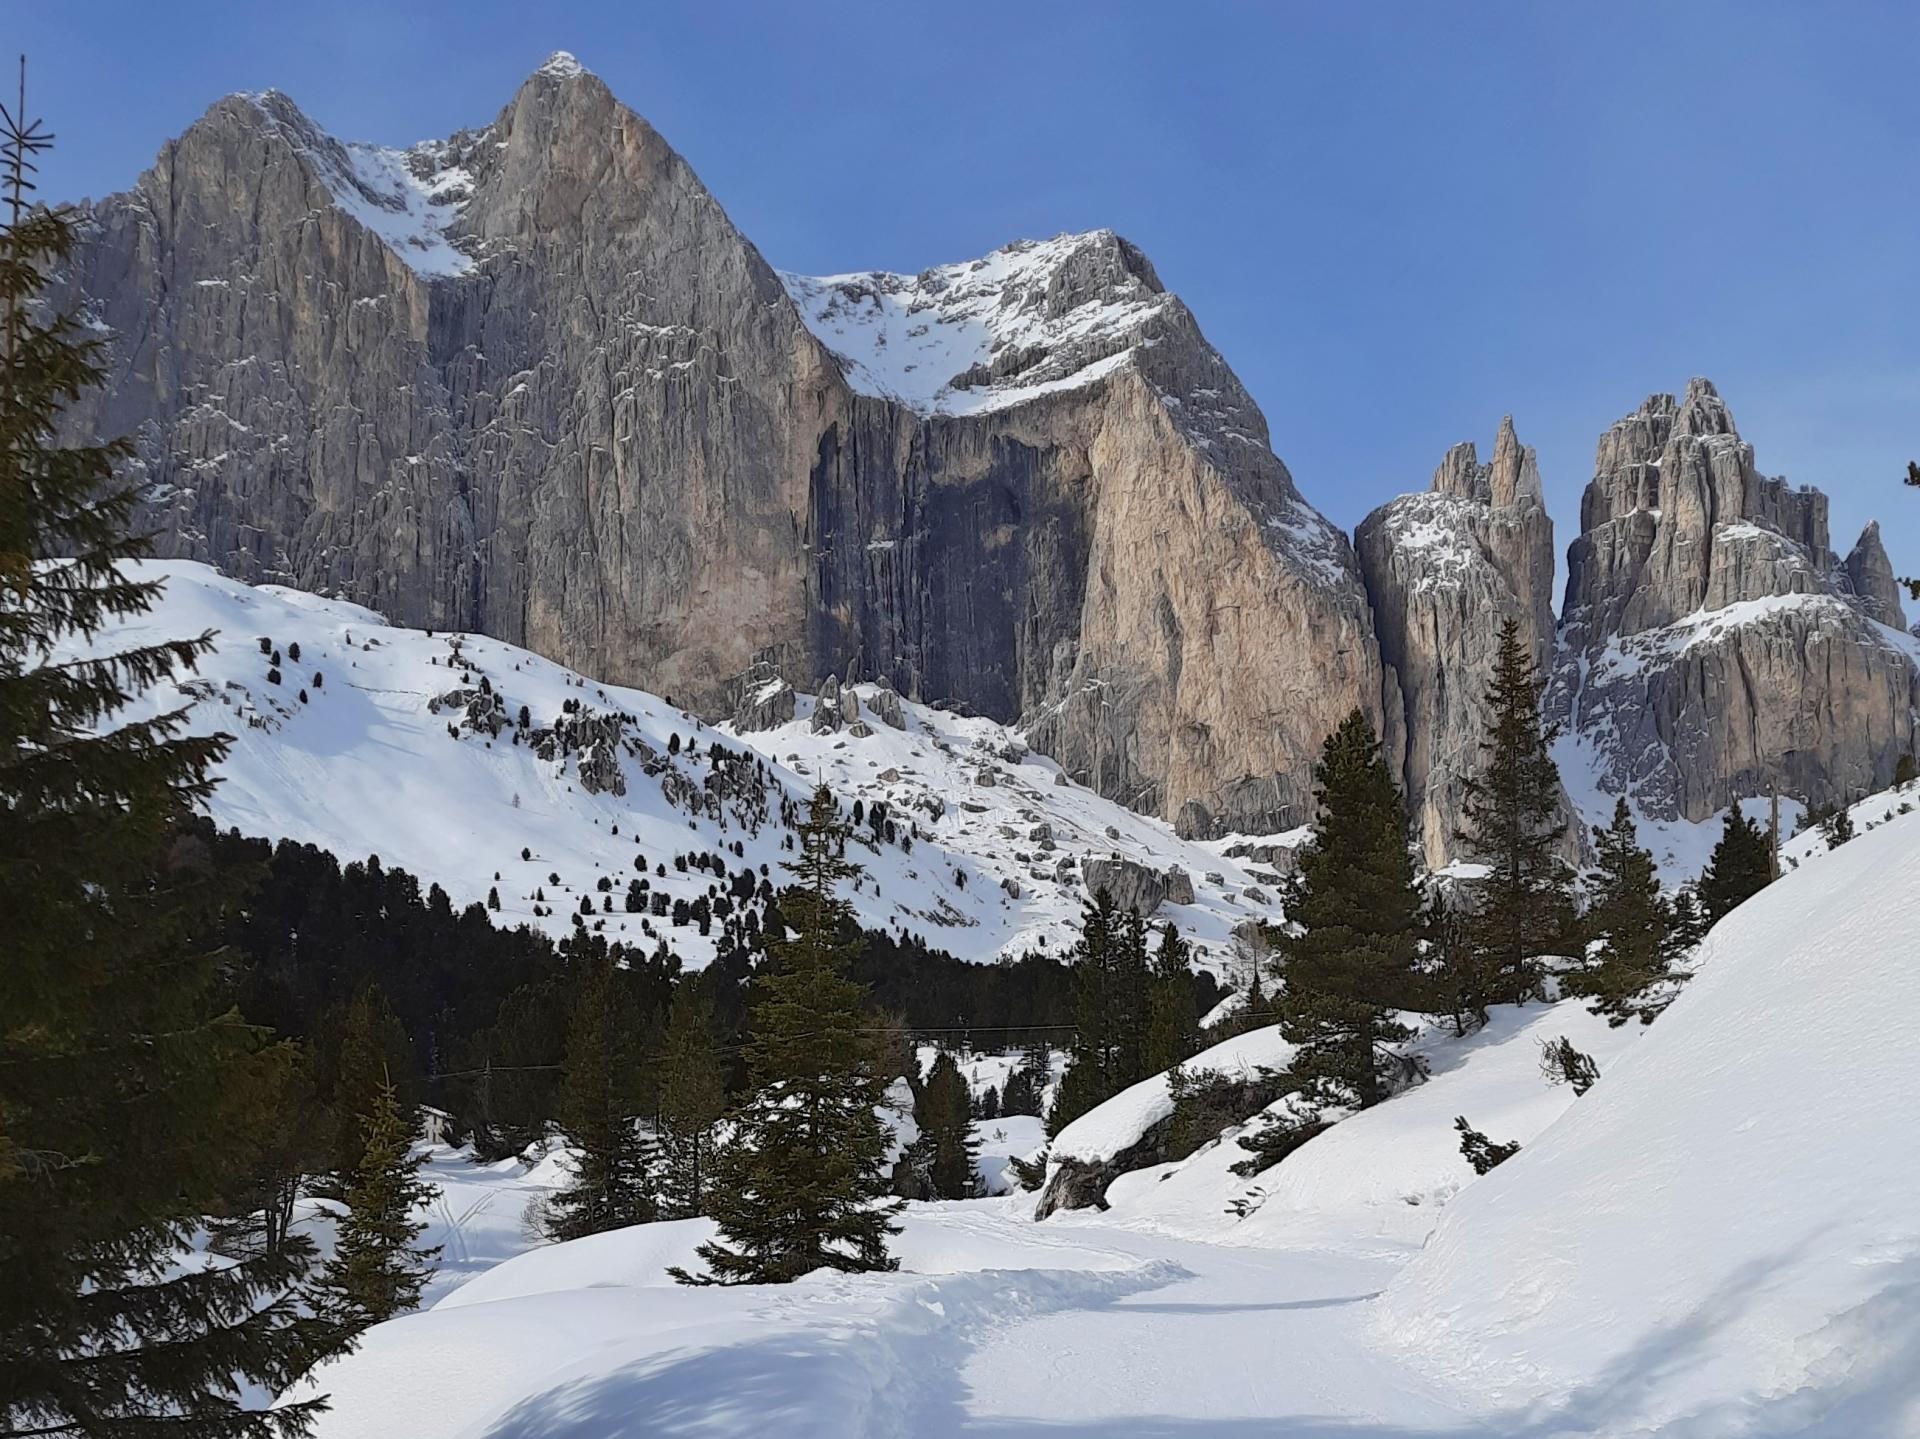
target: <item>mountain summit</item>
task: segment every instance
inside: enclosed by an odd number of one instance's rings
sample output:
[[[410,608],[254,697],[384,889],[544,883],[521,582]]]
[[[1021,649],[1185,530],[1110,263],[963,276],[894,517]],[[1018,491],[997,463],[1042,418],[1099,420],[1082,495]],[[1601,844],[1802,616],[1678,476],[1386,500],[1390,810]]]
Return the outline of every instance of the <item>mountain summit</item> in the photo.
[[[1381,676],[1368,605],[1346,538],[1304,503],[1271,447],[1259,409],[1140,250],[1109,231],[1016,243],[979,260],[903,275],[778,276],[669,145],[568,55],[543,63],[488,125],[402,150],[335,141],[278,93],[224,99],[164,151],[132,190],[95,205],[64,290],[113,341],[112,383],[73,424],[136,436],[166,554],[375,606],[404,624],[482,631],[720,716],[757,660],[809,690],[825,679],[887,679],[908,698],[950,701],[1026,730],[1077,778],[1198,834],[1274,830],[1304,816],[1310,759],[1325,733],[1355,704],[1378,712]]]

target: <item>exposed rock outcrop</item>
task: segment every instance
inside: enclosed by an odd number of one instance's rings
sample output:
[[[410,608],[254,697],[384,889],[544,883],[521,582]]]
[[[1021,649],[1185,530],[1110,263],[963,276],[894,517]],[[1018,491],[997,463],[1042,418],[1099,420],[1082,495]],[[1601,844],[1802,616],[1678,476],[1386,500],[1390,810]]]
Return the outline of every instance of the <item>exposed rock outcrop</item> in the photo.
[[[1416,834],[1430,865],[1438,868],[1454,856],[1466,781],[1480,764],[1495,637],[1504,621],[1514,619],[1543,674],[1550,673],[1554,656],[1552,523],[1545,509],[1534,450],[1520,445],[1510,416],[1500,426],[1491,463],[1481,464],[1471,441],[1448,450],[1426,493],[1399,497],[1369,514],[1356,531],[1356,549],[1372,602],[1381,653],[1400,707],[1388,716],[1387,752],[1405,755],[1402,770]],[[1577,852],[1582,829],[1569,828],[1569,845]]]
[[[1856,606],[1870,618],[1896,629],[1906,630],[1906,622],[1902,602],[1902,587],[1898,582],[1881,538],[1878,521],[1870,521],[1845,559],[1843,567],[1848,586]]]
[[[1582,499],[1582,533],[1571,549],[1554,707],[1610,792],[1631,792],[1646,814],[1697,820],[1772,783],[1812,804],[1827,804],[1889,783],[1897,758],[1913,749],[1919,689],[1910,639],[1868,617],[1892,599],[1891,570],[1871,528],[1844,565],[1829,551],[1826,497],[1762,475],[1714,386],[1696,378],[1681,401],[1657,394],[1601,437],[1595,476]]]
[[[1195,899],[1191,876],[1177,865],[1162,871],[1134,860],[1118,856],[1087,857],[1082,867],[1083,879],[1089,897],[1104,890],[1119,910],[1135,910],[1143,917],[1151,916],[1163,903],[1190,904]]]
[[[1138,249],[1107,231],[1024,244],[919,276],[778,277],[664,140],[573,61],[557,56],[486,127],[403,151],[339,145],[280,94],[229,97],[168,146],[133,190],[93,206],[55,298],[79,307],[112,343],[109,385],[69,418],[76,431],[134,435],[164,553],[374,605],[402,623],[488,632],[613,680],[641,684],[709,717],[734,711],[730,681],[763,657],[803,688],[834,672],[1020,724],[1078,780],[1197,832],[1274,830],[1305,818],[1312,758],[1326,732],[1357,702],[1377,712],[1382,681],[1369,612],[1347,540],[1300,499],[1245,391]]]
[[[793,720],[797,707],[796,693],[770,662],[760,661],[743,673],[735,683],[731,719],[736,730],[743,733],[769,730]]]

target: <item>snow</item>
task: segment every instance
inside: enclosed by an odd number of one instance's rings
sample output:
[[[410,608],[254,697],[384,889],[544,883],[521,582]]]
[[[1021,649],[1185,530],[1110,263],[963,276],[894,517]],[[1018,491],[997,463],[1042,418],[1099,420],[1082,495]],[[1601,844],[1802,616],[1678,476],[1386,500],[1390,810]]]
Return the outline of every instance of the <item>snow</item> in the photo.
[[[344,146],[351,165],[344,171],[330,165],[320,167],[339,207],[368,228],[413,269],[426,276],[461,276],[474,270],[474,261],[455,247],[445,234],[471,192],[472,176],[455,164],[434,170],[425,179],[416,174],[411,161],[420,151],[409,152],[354,142]]]
[[[1017,241],[978,260],[939,266],[913,276],[882,272],[813,277],[782,273],[782,280],[813,334],[842,361],[848,381],[859,392],[899,400],[921,415],[985,413],[1059,390],[1092,384],[1124,365],[1142,326],[1173,300],[1130,273],[1103,287],[1101,295],[1061,307],[1059,275],[1085,251],[1117,243],[1109,231],[1060,235],[1048,241]],[[1003,360],[1012,372],[992,381],[970,372]]]
[[[972,1127],[973,1136],[978,1145],[977,1172],[989,1194],[1004,1194],[1017,1187],[1017,1181],[1011,1173],[1008,1162],[1011,1157],[1029,1161],[1047,1146],[1044,1120],[1038,1116],[1024,1115],[1004,1115],[999,1118],[975,1121]]]
[[[854,1278],[821,1273],[779,1289],[676,1288],[657,1269],[660,1261],[686,1262],[702,1230],[699,1221],[641,1227],[530,1253],[503,1266],[492,1289],[381,1326],[355,1355],[319,1370],[311,1382],[332,1404],[317,1430],[324,1439],[385,1439],[389,1436],[559,1436],[776,1434],[786,1436],[902,1435],[948,1408],[955,1384],[950,1362],[972,1336],[1058,1309],[1097,1306],[1168,1281],[1175,1267],[1039,1232],[1009,1246],[1009,1226],[961,1205],[917,1206],[902,1237],[903,1274]]]
[[[474,271],[474,260],[453,245],[447,234],[472,194],[473,176],[454,159],[446,142],[426,141],[405,150],[357,142],[343,143],[324,133],[283,94],[272,91],[245,97],[306,161],[332,196],[337,207],[363,225],[418,274],[431,278],[463,276]]]
[[[1874,793],[1850,805],[1848,811],[1857,836],[1920,807],[1920,791],[1913,784]],[[1781,860],[1783,868],[1790,870],[1809,860],[1817,859],[1831,852],[1824,829],[1817,824],[1783,839],[1781,845]],[[1792,828],[1783,822],[1783,828],[1790,832]]]
[[[1057,762],[1028,750],[1022,736],[999,723],[901,700],[905,729],[890,727],[873,712],[875,686],[855,686],[870,735],[856,739],[844,729],[814,733],[810,722],[818,701],[799,695],[794,720],[777,728],[734,736],[794,772],[824,780],[845,802],[882,800],[902,822],[909,818],[944,851],[970,857],[970,876],[964,888],[946,886],[920,903],[909,886],[886,891],[898,897],[880,921],[923,934],[931,943],[965,957],[988,959],[1035,951],[1062,955],[1078,934],[1086,894],[1080,875],[1088,858],[1120,856],[1162,871],[1178,866],[1192,879],[1194,903],[1164,905],[1150,918],[1173,923],[1196,950],[1196,965],[1222,974],[1230,966],[1234,927],[1280,918],[1276,874],[1255,860],[1229,858],[1227,851],[1251,844],[1289,846],[1298,834],[1196,841],[1181,839],[1166,821],[1137,813],[1064,778]],[[916,868],[920,889],[939,875],[931,855]]]
[[[847,897],[868,927],[914,933],[961,958],[985,961],[1034,949],[1063,953],[1077,928],[1083,891],[1076,873],[1056,874],[1061,857],[1118,852],[1162,868],[1179,863],[1194,879],[1196,903],[1165,908],[1215,969],[1225,966],[1232,925],[1279,912],[1246,896],[1259,868],[1224,858],[1220,842],[1194,843],[1077,785],[1055,785],[1057,765],[1030,755],[1006,728],[904,702],[909,730],[892,730],[870,715],[872,738],[811,734],[804,721],[769,732],[737,736],[705,725],[647,692],[597,683],[529,652],[488,638],[394,628],[367,608],[275,586],[250,587],[193,561],[164,561],[139,568],[168,582],[153,612],[103,631],[98,647],[217,630],[214,650],[194,677],[152,691],[135,713],[193,703],[192,727],[236,737],[210,805],[215,822],[247,834],[317,844],[347,862],[373,855],[444,889],[458,909],[500,893],[499,924],[532,924],[560,937],[602,875],[613,884],[614,912],[602,915],[609,938],[653,945],[621,901],[641,853],[652,889],[691,902],[714,882],[706,872],[673,868],[676,853],[745,850],[725,863],[781,875],[783,830],[775,818],[754,831],[731,806],[688,806],[685,792],[702,793],[709,745],[765,759],[771,791],[801,799],[825,776],[847,807],[882,796],[922,831],[910,854],[891,844],[858,848],[867,876]],[[446,734],[461,712],[430,703],[463,683],[461,663],[488,677],[513,717],[524,703],[536,727],[552,724],[567,701],[632,718],[628,733],[654,750],[670,773],[650,777],[630,753],[618,756],[627,794],[585,792],[576,758],[546,762],[508,735]],[[708,963],[717,937],[652,921],[690,966]],[[282,651],[282,684],[267,683],[261,636]],[[1058,851],[1046,855],[1024,838],[1043,822],[1057,835]],[[912,802],[944,796],[938,821]],[[536,889],[554,913],[534,916]],[[982,771],[998,776],[992,789],[975,783]],[[677,757],[667,753],[673,736],[688,743]],[[1001,887],[1010,878],[1022,888],[1018,900]]]
[[[1112,1157],[1139,1141],[1151,1126],[1170,1114],[1173,1108],[1167,1073],[1150,1077],[1124,1090],[1066,1125],[1055,1138],[1051,1150],[1053,1160],[1100,1160]],[[1203,1050],[1183,1067],[1190,1071],[1208,1070],[1232,1076],[1252,1077],[1260,1068],[1282,1069],[1291,1059],[1293,1047],[1281,1038],[1277,1027],[1267,1027],[1246,1032]]]
[[[1032,1219],[1033,1195],[905,1207],[895,1275],[813,1275],[790,1287],[688,1290],[664,1279],[709,1231],[704,1220],[651,1225],[521,1254],[446,1294],[433,1309],[379,1327],[312,1382],[333,1399],[320,1439],[410,1434],[426,1439],[581,1439],[722,1434],[1117,1439],[1142,1435],[1549,1439],[1553,1436],[1888,1436],[1920,1433],[1920,1166],[1911,1143],[1911,1057],[1902,1037],[1920,1023],[1920,917],[1910,900],[1920,873],[1920,818],[1883,799],[1887,819],[1831,855],[1814,856],[1717,926],[1698,957],[1697,975],[1656,1025],[1609,1028],[1574,1001],[1495,1010],[1490,1026],[1463,1040],[1431,1028],[1416,1041],[1432,1066],[1429,1080],[1328,1130],[1252,1182],[1231,1175],[1234,1131],[1179,1164],[1121,1176],[1109,1209]],[[1579,1099],[1539,1073],[1539,1042],[1562,1035],[1597,1060],[1602,1078]],[[1483,1179],[1459,1159],[1453,1116],[1523,1149]],[[1137,1096],[1103,1116],[1112,1147]]]
[[[1424,1251],[1386,1290],[1376,1330],[1490,1410],[1574,1394],[1573,1406],[1657,1433],[1808,1432],[1844,1391],[1847,1417],[1818,1433],[1920,1433],[1920,1216],[1912,1202],[1920,1174],[1911,1139],[1912,1054],[1901,1038],[1920,1023],[1920,916],[1910,900],[1920,876],[1920,817],[1903,815],[1768,887],[1714,929],[1697,957],[1697,976],[1658,1023],[1561,1122],[1452,1206]]]

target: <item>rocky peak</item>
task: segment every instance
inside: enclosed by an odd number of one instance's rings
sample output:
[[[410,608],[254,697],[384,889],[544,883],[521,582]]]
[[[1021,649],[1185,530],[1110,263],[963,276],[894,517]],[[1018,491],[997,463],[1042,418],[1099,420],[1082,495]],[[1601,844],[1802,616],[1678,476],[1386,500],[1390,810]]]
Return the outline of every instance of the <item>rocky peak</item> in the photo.
[[[1902,587],[1897,580],[1882,540],[1878,521],[1869,521],[1844,561],[1843,568],[1856,604],[1868,617],[1896,629],[1905,629],[1906,623],[1902,603]]]
[[[1523,640],[1543,667],[1552,662],[1554,629],[1551,608],[1554,565],[1552,525],[1543,505],[1535,451],[1521,445],[1509,415],[1500,426],[1491,463],[1481,464],[1472,441],[1448,449],[1426,493],[1401,496],[1371,513],[1356,530],[1356,548],[1373,611],[1385,671],[1388,754],[1399,756],[1415,829],[1429,864],[1438,867],[1454,858],[1466,781],[1478,765],[1493,654],[1489,639],[1508,618],[1519,623]],[[1577,825],[1568,839],[1575,852],[1580,841]]]
[[[889,680],[907,698],[956,701],[1028,731],[1078,779],[1195,831],[1280,829],[1302,817],[1318,743],[1353,704],[1378,705],[1378,655],[1350,547],[1295,491],[1255,403],[1139,249],[1108,230],[1025,243],[919,274],[780,279],[663,137],[567,56],[555,56],[482,128],[405,149],[339,143],[276,95],[223,101],[130,193],[100,202],[63,286],[115,340],[111,383],[69,418],[76,431],[135,434],[163,553],[376,606],[403,624],[485,632],[716,715],[742,698],[730,681],[761,659],[801,690],[834,673]]]
[[[1865,537],[1843,564],[1829,550],[1827,497],[1761,473],[1724,400],[1709,382],[1695,379],[1680,402],[1657,394],[1603,435],[1582,507],[1582,532],[1571,547],[1554,707],[1574,740],[1587,748],[1603,789],[1633,795],[1645,815],[1701,820],[1736,797],[1762,792],[1772,783],[1811,803],[1824,803],[1889,780],[1895,759],[1912,743],[1915,670],[1903,646],[1886,639],[1861,616],[1900,612],[1878,533]]]

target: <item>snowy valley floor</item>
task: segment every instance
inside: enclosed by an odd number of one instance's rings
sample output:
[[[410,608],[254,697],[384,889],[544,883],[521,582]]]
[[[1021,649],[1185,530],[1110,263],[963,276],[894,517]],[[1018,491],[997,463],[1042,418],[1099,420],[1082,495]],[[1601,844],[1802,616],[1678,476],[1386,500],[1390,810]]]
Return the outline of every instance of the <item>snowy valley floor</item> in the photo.
[[[1478,1035],[1434,1049],[1430,1080],[1325,1132],[1253,1182],[1232,1176],[1233,1132],[1183,1162],[1124,1175],[1107,1192],[1113,1208],[1033,1220],[1033,1195],[908,1208],[893,1276],[816,1275],[785,1288],[687,1289],[666,1277],[710,1231],[703,1219],[645,1226],[533,1249],[522,1216],[554,1164],[477,1167],[442,1153],[432,1169],[444,1192],[426,1241],[445,1244],[449,1266],[425,1311],[376,1328],[357,1353],[314,1376],[334,1402],[320,1439],[623,1439],[627,1436],[1062,1439],[1289,1439],[1822,1436],[1857,1439],[1920,1435],[1920,1164],[1915,1154],[1913,1033],[1920,1022],[1920,816],[1884,803],[1874,828],[1831,854],[1800,846],[1797,868],[1717,925],[1695,956],[1697,974],[1657,1025],[1611,1030],[1575,1002],[1504,1010]],[[1539,1042],[1562,1035],[1597,1059],[1600,1081],[1578,1100],[1540,1075]],[[1151,1080],[1076,1121],[1112,1152],[1156,1106]],[[1456,1114],[1523,1149],[1483,1179],[1461,1164],[1450,1122]],[[1210,1052],[1219,1061],[1259,1041],[1246,1036]]]
[[[706,1233],[699,1223],[663,1225],[527,1255],[457,1292],[436,1309],[386,1326],[364,1354],[319,1376],[335,1405],[323,1436],[442,1435],[600,1439],[616,1435],[1096,1435],[1411,1434],[1461,1432],[1475,1422],[1430,1383],[1384,1359],[1366,1337],[1366,1309],[1405,1259],[1405,1251],[1270,1250],[1197,1243],[1080,1218],[1034,1225],[1028,1198],[912,1207],[900,1247],[906,1273],[874,1278],[815,1277],[784,1290],[689,1290],[670,1285],[661,1271]]]

